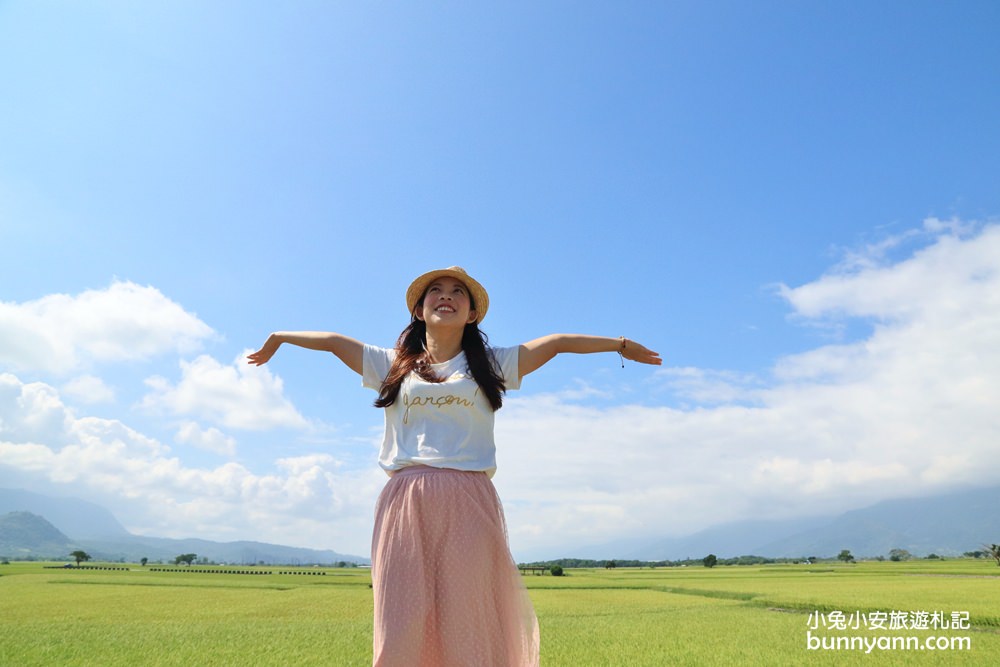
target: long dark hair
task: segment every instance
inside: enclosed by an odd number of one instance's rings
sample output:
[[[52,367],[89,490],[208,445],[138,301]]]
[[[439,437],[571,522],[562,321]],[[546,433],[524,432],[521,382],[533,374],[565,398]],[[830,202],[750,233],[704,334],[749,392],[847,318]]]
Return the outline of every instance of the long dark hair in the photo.
[[[396,356],[380,388],[378,397],[373,404],[377,407],[384,408],[393,404],[397,399],[404,379],[412,371],[426,382],[437,383],[443,382],[445,378],[439,378],[431,368],[426,350],[426,323],[414,317],[410,324],[402,331],[395,345]],[[494,357],[488,342],[488,336],[480,330],[476,321],[465,325],[461,344],[472,376],[494,411],[500,410],[506,389],[504,379],[494,362]]]

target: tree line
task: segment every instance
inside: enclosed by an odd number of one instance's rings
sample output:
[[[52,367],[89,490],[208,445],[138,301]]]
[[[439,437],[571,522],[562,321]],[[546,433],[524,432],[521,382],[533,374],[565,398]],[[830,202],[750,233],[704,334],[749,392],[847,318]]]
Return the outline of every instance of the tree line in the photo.
[[[520,563],[518,567],[546,567],[559,566],[563,568],[587,568],[594,569],[598,568],[613,569],[618,567],[633,568],[674,567],[704,565],[705,558],[689,558],[681,560],[660,560],[656,561],[621,559],[604,559],[600,560],[592,559],[564,558],[526,563]],[[806,560],[801,558],[769,558],[757,556],[747,555],[733,558],[716,558],[716,564],[723,565],[754,565],[778,563],[798,563]]]
[[[610,569],[618,567],[640,568],[701,566],[712,567],[719,565],[747,565],[813,563],[839,560],[845,563],[855,562],[855,558],[848,549],[844,549],[835,558],[819,558],[814,556],[799,558],[771,558],[749,555],[730,558],[719,558],[712,553],[702,558],[689,558],[681,560],[661,560],[657,561],[618,559],[587,559],[569,558],[521,563],[519,567],[569,568]],[[1000,545],[996,544],[983,545],[983,549],[964,553],[965,558],[994,558],[1000,567]],[[910,560],[916,557],[906,550],[897,548],[889,551],[889,560],[896,562]],[[932,560],[945,558],[936,554],[930,554],[924,558]],[[885,560],[885,556],[877,556],[872,560]]]
[[[177,555],[173,560],[174,565],[183,565],[191,566],[197,559],[198,565],[205,565],[216,564],[205,557],[198,558],[197,554],[190,553]],[[90,561],[94,557],[82,550],[76,550],[69,554],[70,558],[74,559],[79,567],[81,562]],[[341,568],[349,568],[359,567],[355,562],[339,561],[331,566]],[[144,568],[150,560],[144,556],[139,562]],[[265,564],[262,560],[259,564],[263,565]]]

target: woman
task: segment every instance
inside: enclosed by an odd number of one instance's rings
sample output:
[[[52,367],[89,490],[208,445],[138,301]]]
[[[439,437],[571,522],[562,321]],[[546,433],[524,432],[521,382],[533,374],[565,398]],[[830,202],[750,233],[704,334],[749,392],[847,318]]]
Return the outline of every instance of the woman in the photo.
[[[494,416],[507,390],[519,388],[521,379],[561,353],[618,352],[623,359],[660,365],[659,355],[628,339],[559,334],[543,337],[513,348],[491,348],[478,326],[490,306],[486,289],[458,266],[422,274],[408,288],[405,299],[412,319],[392,350],[374,347],[335,333],[301,332],[272,334],[260,350],[247,356],[250,364],[265,364],[283,342],[332,353],[363,378],[363,385],[379,392],[374,405],[385,408],[385,432],[378,463],[391,476],[377,501],[372,549],[372,575],[375,605],[374,666],[538,665],[538,627],[533,608],[509,550],[503,512],[491,480],[495,471]]]

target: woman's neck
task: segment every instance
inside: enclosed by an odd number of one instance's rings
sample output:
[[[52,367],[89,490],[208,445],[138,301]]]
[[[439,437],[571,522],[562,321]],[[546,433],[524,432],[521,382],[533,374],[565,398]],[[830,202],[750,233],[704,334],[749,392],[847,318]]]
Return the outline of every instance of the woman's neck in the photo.
[[[430,363],[442,363],[450,360],[459,354],[462,350],[462,338],[463,330],[439,330],[431,331],[429,328],[426,335],[426,350],[428,354]]]

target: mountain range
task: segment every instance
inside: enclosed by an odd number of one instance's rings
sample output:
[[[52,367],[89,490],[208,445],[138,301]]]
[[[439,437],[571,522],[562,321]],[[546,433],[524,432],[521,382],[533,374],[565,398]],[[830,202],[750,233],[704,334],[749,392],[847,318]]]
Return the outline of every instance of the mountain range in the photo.
[[[251,541],[219,542],[201,539],[174,539],[133,535],[120,524],[111,512],[101,506],[78,499],[50,497],[18,489],[0,489],[0,557],[12,558],[67,559],[70,551],[84,550],[96,560],[137,562],[142,559],[171,561],[181,554],[192,553],[216,562],[251,564],[262,562],[269,564],[334,564],[342,561],[367,565],[369,558],[339,553],[331,550],[317,550]]]
[[[892,549],[903,549],[916,556],[957,556],[1000,541],[1000,514],[994,509],[1000,496],[1000,486],[965,490],[937,496],[889,500],[837,515],[808,517],[785,520],[751,520],[722,524],[686,536],[666,538],[644,537],[566,550],[570,557],[654,561],[699,558],[711,553],[722,559],[748,555],[779,558],[833,557],[845,548],[858,558],[887,556]],[[0,557],[66,558],[71,550],[81,549],[101,560],[172,560],[182,553],[194,553],[219,563],[329,564],[342,561],[366,564],[370,559],[324,550],[316,550],[248,541],[220,542],[198,539],[171,539],[131,535],[106,508],[77,499],[55,498],[20,490],[0,489]],[[28,512],[43,523],[25,516]]]
[[[665,539],[636,546],[621,558],[644,560],[681,560],[689,557],[700,558],[712,552],[721,558],[755,555],[774,558],[833,557],[846,548],[857,558],[888,556],[891,549],[903,549],[916,556],[959,556],[966,552],[982,550],[984,543],[1000,543],[1000,514],[996,510],[1000,492],[1000,486],[959,491],[937,496],[888,500],[863,508],[831,516],[820,516],[772,521],[745,521],[723,524],[684,537]]]

